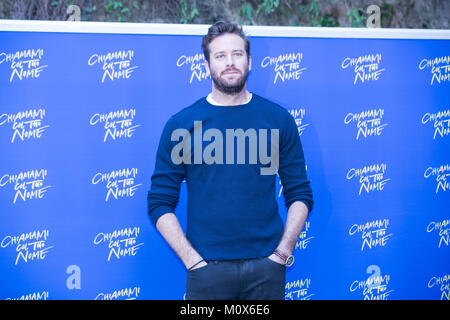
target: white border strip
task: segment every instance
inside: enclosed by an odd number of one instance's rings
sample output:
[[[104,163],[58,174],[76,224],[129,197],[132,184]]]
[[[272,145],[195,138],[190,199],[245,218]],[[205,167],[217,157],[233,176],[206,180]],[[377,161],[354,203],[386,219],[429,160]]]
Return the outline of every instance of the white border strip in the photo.
[[[180,24],[127,23],[111,22],[69,21],[11,20],[0,20],[0,31],[48,32],[89,33],[124,34],[144,34],[167,35],[205,35],[210,25]],[[244,30],[249,36],[264,37],[302,37],[325,38],[357,38],[380,39],[450,39],[450,30],[444,29],[406,29],[372,28],[312,27],[263,26],[244,26]]]

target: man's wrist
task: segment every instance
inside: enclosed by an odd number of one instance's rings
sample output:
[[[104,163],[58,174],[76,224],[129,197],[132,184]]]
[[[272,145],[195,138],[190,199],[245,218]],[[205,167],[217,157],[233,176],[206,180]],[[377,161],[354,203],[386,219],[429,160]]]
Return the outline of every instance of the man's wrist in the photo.
[[[201,266],[199,265],[203,262],[207,263],[202,259],[201,260],[193,264],[193,265],[188,268],[188,271],[192,271],[193,270],[198,266]]]
[[[288,267],[291,266],[294,262],[294,258],[292,254],[290,252],[289,254],[277,248],[273,253],[275,255],[283,261],[283,264]]]
[[[284,265],[284,261],[276,255],[273,252],[268,258],[273,261],[280,264]]]

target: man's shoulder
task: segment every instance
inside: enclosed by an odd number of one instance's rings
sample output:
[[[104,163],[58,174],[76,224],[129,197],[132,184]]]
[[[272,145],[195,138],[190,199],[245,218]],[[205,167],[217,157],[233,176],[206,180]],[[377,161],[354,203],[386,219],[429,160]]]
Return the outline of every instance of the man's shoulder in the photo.
[[[183,108],[182,109],[171,116],[171,119],[176,120],[184,120],[187,118],[191,118],[192,116],[196,116],[201,108],[203,107],[206,97],[202,97],[191,104]]]
[[[291,117],[291,115],[289,111],[279,103],[273,100],[271,100],[260,95],[253,93],[254,97],[257,98],[255,102],[259,104],[258,108],[262,108],[268,111],[269,112],[274,116],[278,115],[283,118],[287,117]]]
[[[253,95],[257,100],[257,102],[265,104],[272,107],[277,108],[281,107],[281,105],[273,100],[271,100],[268,98],[262,96],[262,95],[254,93],[252,93]]]

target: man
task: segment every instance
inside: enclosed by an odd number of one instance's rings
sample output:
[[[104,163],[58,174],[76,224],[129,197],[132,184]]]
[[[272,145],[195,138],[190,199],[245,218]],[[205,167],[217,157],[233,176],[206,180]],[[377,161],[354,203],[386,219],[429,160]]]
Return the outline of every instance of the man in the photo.
[[[202,46],[205,57],[205,67],[212,79],[212,92],[205,98],[199,100],[171,117],[164,128],[158,149],[151,188],[148,194],[149,215],[159,231],[188,269],[185,299],[284,299],[285,267],[292,264],[292,252],[313,203],[311,189],[306,175],[303,151],[297,127],[293,118],[286,109],[246,90],[246,80],[251,67],[251,60],[248,40],[239,26],[226,22],[217,22],[209,28],[208,34],[204,36]],[[180,184],[185,178],[187,185],[187,231],[185,236],[174,211],[178,201]],[[288,212],[284,229],[278,210],[275,184],[277,171],[283,186],[283,193]]]

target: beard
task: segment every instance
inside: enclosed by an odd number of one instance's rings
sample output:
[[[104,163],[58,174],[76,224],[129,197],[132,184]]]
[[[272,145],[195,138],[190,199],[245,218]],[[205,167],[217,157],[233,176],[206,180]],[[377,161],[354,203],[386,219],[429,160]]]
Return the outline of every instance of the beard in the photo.
[[[211,70],[211,77],[216,88],[217,89],[223,93],[230,95],[235,95],[241,92],[245,85],[248,75],[249,70],[248,65],[247,67],[244,71],[244,72],[233,84],[229,84],[229,82],[221,77],[218,73],[213,70]],[[235,71],[240,71],[236,69],[231,69],[231,70]],[[228,69],[223,72],[228,71],[230,70],[230,69]]]

